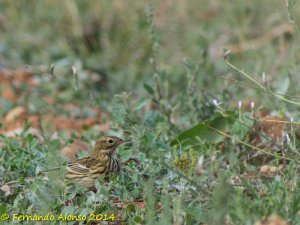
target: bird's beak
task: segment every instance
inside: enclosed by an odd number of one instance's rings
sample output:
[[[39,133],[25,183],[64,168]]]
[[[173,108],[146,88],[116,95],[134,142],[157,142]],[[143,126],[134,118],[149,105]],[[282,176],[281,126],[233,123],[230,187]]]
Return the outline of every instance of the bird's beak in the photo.
[[[121,144],[126,143],[132,141],[130,139],[126,140],[122,140],[122,138],[119,142],[119,144]]]

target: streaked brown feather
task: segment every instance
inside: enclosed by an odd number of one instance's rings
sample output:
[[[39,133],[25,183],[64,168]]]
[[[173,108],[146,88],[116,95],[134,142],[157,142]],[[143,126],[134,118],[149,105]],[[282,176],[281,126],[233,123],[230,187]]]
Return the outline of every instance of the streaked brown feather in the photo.
[[[119,144],[123,143],[124,141],[118,137],[112,136],[107,136],[98,140],[95,145],[93,152],[88,156],[83,158],[77,159],[72,162],[68,164],[67,171],[65,178],[67,180],[76,181],[81,184],[88,188],[92,188],[95,184],[95,180],[98,176],[105,175],[109,173],[118,173],[120,170],[119,160],[115,154],[115,150]],[[110,140],[110,139],[115,141],[116,144],[111,144],[106,141]]]

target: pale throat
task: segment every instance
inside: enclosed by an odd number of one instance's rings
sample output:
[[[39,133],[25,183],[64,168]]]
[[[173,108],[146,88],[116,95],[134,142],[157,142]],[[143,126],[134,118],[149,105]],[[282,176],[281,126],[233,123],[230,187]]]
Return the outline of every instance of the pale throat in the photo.
[[[94,150],[91,155],[91,156],[98,159],[99,160],[104,161],[108,159],[110,157],[116,157],[116,147],[118,146],[116,146],[111,149],[103,150]]]

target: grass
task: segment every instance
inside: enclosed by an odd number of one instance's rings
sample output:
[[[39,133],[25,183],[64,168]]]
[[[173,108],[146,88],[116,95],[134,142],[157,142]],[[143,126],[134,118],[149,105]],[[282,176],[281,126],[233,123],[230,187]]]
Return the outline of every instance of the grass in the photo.
[[[46,224],[85,224],[85,219],[68,221],[58,220],[59,215],[82,216],[105,215],[112,224],[252,224],[263,221],[273,215],[277,215],[290,224],[300,224],[299,163],[299,98],[297,92],[299,30],[298,5],[296,1],[269,3],[262,1],[246,1],[233,4],[229,1],[181,1],[174,4],[170,1],[145,3],[133,0],[129,3],[125,1],[89,2],[76,1],[1,1],[0,6],[0,67],[0,102],[1,125],[0,146],[0,215],[9,214],[8,224],[14,224],[13,214],[53,216],[54,220],[48,220]],[[60,153],[67,147],[77,146],[76,157],[88,155],[96,138],[105,134],[112,134],[132,138],[132,144],[120,147],[118,153],[123,163],[123,171],[119,176],[111,175],[109,183],[99,178],[96,184],[97,192],[88,192],[79,186],[66,193],[63,182],[67,158]],[[15,121],[8,123],[7,117],[18,105],[26,110]],[[232,51],[224,59],[222,51],[224,47]],[[22,128],[18,135],[8,135],[17,128]],[[63,166],[61,170],[55,172],[50,169]],[[16,181],[8,188],[4,183]],[[12,74],[5,77],[7,68]],[[32,128],[39,130],[33,135]],[[85,144],[78,147],[77,141]]]

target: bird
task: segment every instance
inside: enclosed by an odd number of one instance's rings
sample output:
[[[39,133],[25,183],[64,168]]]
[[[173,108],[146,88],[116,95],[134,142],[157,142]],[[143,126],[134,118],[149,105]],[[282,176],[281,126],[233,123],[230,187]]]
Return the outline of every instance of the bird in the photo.
[[[95,189],[95,180],[100,176],[108,177],[107,176],[112,173],[120,173],[120,163],[119,159],[116,154],[116,150],[118,146],[124,143],[129,142],[129,140],[124,140],[116,136],[105,136],[98,139],[95,144],[92,152],[86,157],[80,158],[75,160],[68,163],[65,178],[65,180],[70,183],[74,183],[76,182],[89,189]]]

